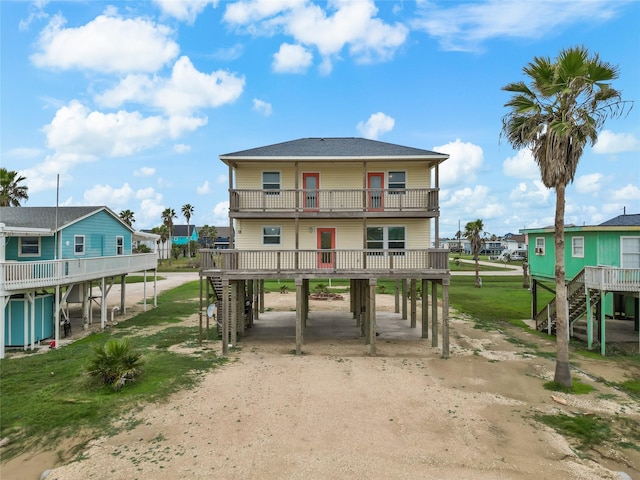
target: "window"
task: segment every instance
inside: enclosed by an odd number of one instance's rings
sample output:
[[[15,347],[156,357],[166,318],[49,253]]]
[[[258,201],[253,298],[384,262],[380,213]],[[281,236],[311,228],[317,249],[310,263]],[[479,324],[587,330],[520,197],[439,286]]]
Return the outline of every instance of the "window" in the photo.
[[[266,190],[268,195],[279,195],[279,190],[281,189],[280,180],[280,172],[263,172],[262,176],[263,190]]]
[[[74,254],[77,255],[84,255],[85,253],[85,236],[83,235],[78,235],[74,236]]]
[[[23,257],[30,256],[40,256],[40,237],[20,237],[19,256]]]
[[[267,226],[263,228],[263,245],[281,245],[281,228],[279,227]]]
[[[545,253],[545,238],[543,237],[536,237],[535,250],[535,254],[538,255],[544,255]]]
[[[621,268],[640,268],[640,237],[621,237]]]
[[[388,227],[367,227],[367,249],[372,250],[376,250],[397,249],[404,250],[406,246],[405,235],[405,227]],[[369,255],[379,255],[383,252],[369,252]],[[405,252],[393,252],[393,255],[403,255]]]
[[[579,258],[583,258],[584,256],[584,237],[573,237],[572,240],[572,257]]]
[[[406,187],[406,172],[402,171],[397,171],[395,172],[389,172],[388,177],[388,187],[391,194],[403,194]],[[396,189],[398,191],[392,191]]]
[[[122,236],[117,236],[116,239],[116,255],[123,255],[124,253],[124,237]]]

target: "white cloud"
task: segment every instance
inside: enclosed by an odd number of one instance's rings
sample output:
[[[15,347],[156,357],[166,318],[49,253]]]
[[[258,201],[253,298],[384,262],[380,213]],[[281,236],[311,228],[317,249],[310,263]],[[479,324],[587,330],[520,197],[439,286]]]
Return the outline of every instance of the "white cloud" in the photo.
[[[585,194],[597,195],[597,193],[601,191],[602,187],[602,183],[605,178],[604,174],[598,173],[593,173],[591,174],[586,174],[579,177],[574,181],[575,188],[578,193]]]
[[[136,194],[127,182],[121,188],[115,188],[109,185],[96,185],[90,189],[84,192],[84,199],[87,205],[98,205],[121,206],[125,204]]]
[[[482,167],[483,161],[483,151],[481,147],[470,143],[464,143],[459,139],[455,139],[457,141],[440,146],[435,146],[433,150],[440,153],[445,153],[450,155],[449,159],[442,163],[440,167],[440,185],[443,186],[459,184],[463,182],[468,183],[473,183],[476,178],[476,172]]]
[[[541,180],[537,180],[529,183],[521,182],[509,193],[509,200],[514,210],[525,209],[530,209],[533,205],[542,206],[547,206],[551,194],[551,190],[545,187]]]
[[[379,111],[378,113],[372,114],[366,122],[358,122],[357,129],[365,138],[372,139],[376,139],[381,135],[389,132],[394,129],[395,120],[391,117]]]
[[[213,210],[214,220],[213,225],[223,225],[228,224],[229,220],[229,201],[222,201],[215,205]]]
[[[272,70],[278,73],[304,73],[312,63],[313,56],[307,49],[300,45],[294,45],[286,43],[282,43],[280,47],[279,51],[273,55]]]
[[[574,25],[585,23],[590,25],[599,21],[605,21],[616,15],[626,2],[612,2],[608,0],[594,0],[587,2],[577,2],[573,0],[540,0],[533,2],[516,2],[509,0],[490,0],[485,2],[447,2],[439,3],[427,1],[422,2],[421,18],[414,22],[414,28],[425,31],[439,41],[441,47],[446,50],[471,51],[478,50],[483,42],[495,38],[519,38],[536,39],[557,36],[559,32]]]
[[[210,193],[211,191],[210,185],[208,180],[205,180],[203,184],[196,189],[197,193],[201,195]]]
[[[524,149],[518,151],[514,157],[507,158],[503,163],[503,172],[505,175],[522,179],[530,179],[532,180],[540,178],[540,171],[538,166],[533,158],[533,155],[529,149]]]
[[[173,67],[171,77],[167,79],[156,77],[151,78],[143,75],[131,75],[126,77],[114,88],[96,96],[96,101],[99,105],[114,108],[128,102],[147,104],[162,109],[169,115],[188,115],[192,112],[204,108],[214,108],[225,104],[234,102],[242,93],[245,83],[244,77],[235,75],[222,70],[215,71],[209,74],[203,73],[195,69],[189,57],[183,56],[177,60]]]
[[[133,172],[134,176],[139,177],[144,177],[151,176],[155,174],[156,170],[154,167],[140,167],[142,168],[138,169]]]
[[[224,174],[223,174],[216,176],[216,183],[219,184],[223,184],[228,182],[228,175]]]
[[[44,155],[44,150],[37,148],[14,148],[10,150],[3,155],[9,158],[12,158],[24,160],[36,158]]]
[[[452,191],[445,191],[441,203],[442,208],[449,212],[456,211],[451,214],[455,217],[457,212],[459,218],[466,218],[466,221],[474,220],[478,218],[485,220],[485,226],[488,219],[501,217],[505,212],[506,208],[491,195],[488,187],[484,185],[477,185],[472,188],[468,187]]]
[[[598,135],[598,139],[592,150],[597,154],[611,154],[640,151],[640,140],[633,135],[634,134],[624,133],[617,134],[608,130],[604,130]]]
[[[611,197],[613,200],[623,202],[640,201],[640,187],[636,185],[629,184],[621,188],[614,190]]]
[[[136,193],[136,199],[150,199],[154,198],[158,195],[153,187],[148,187],[146,188],[137,190]]]
[[[153,0],[164,13],[177,19],[192,24],[200,13],[210,4],[214,7],[218,5],[218,0]]]
[[[162,202],[162,197],[160,194],[156,194],[153,198],[148,198],[141,201],[140,206],[140,212],[136,211],[136,224],[149,227],[158,226],[162,223],[161,216],[165,208],[166,208]]]
[[[115,13],[113,8],[86,24],[76,28],[64,28],[66,21],[61,15],[55,15],[40,34],[37,44],[38,51],[31,56],[32,63],[41,68],[91,70],[100,72],[119,73],[142,72],[154,72],[160,69],[179,54],[179,45],[173,40],[174,32],[168,27],[155,24],[146,19],[140,17],[128,19],[122,18]]]
[[[272,113],[272,105],[269,103],[259,99],[255,98],[253,100],[253,110],[267,117],[271,115]]]
[[[175,144],[173,147],[174,152],[181,154],[187,153],[191,150],[191,146],[190,145],[182,144]]]

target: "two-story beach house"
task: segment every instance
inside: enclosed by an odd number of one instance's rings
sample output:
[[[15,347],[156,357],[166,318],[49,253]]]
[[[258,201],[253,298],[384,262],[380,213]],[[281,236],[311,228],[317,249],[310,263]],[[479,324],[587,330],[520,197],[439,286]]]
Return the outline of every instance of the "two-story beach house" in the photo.
[[[304,333],[309,315],[309,279],[350,279],[350,311],[362,327],[370,352],[375,353],[376,321],[375,295],[378,278],[420,282],[423,294],[422,323],[423,337],[428,337],[428,281],[432,284],[432,340],[437,346],[437,287],[441,285],[443,304],[443,356],[448,355],[448,288],[450,277],[447,248],[437,248],[439,226],[438,179],[439,166],[449,156],[436,152],[360,138],[304,138],[297,140],[220,155],[229,170],[230,233],[229,250],[201,250],[202,258],[201,276],[219,291],[219,316],[222,323],[223,349],[227,349],[228,334],[234,344],[236,331],[243,328],[242,314],[245,295],[256,295],[255,281],[280,278],[294,279],[296,287],[296,352],[301,353]]]
[[[624,214],[611,219],[599,225],[585,226],[565,225],[565,264],[570,326],[586,315],[588,344],[591,349],[594,333],[599,336],[603,355],[606,347],[606,318],[628,321],[630,331],[638,336],[640,312],[640,214]],[[555,262],[554,227],[541,228],[520,230],[528,237],[528,257],[530,274],[532,279],[532,313],[539,331],[555,332],[555,299],[540,308],[538,297],[539,287],[553,291]],[[598,320],[599,330],[594,332],[594,317]]]
[[[115,280],[119,278],[121,285],[120,313],[125,312],[125,275],[135,272],[145,272],[154,271],[154,284],[157,265],[157,253],[132,254],[132,243],[150,236],[135,231],[106,206],[88,207],[0,207],[0,358],[4,357],[6,346],[34,349],[41,340],[54,338],[55,345],[59,345],[61,316],[65,304],[74,303],[82,304],[84,324],[91,322],[91,301],[101,306],[101,327],[107,320],[107,295]]]

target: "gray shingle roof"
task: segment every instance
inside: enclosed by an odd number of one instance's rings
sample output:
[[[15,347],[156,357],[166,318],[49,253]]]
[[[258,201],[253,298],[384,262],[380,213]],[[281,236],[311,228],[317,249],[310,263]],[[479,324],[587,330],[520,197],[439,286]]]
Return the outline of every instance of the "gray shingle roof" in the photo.
[[[626,214],[624,215],[620,215],[604,222],[599,225],[601,226],[640,226],[640,214]]]
[[[442,161],[447,159],[448,155],[427,150],[393,144],[361,138],[304,138],[296,140],[220,155],[221,160],[230,159],[252,159],[269,158],[298,159],[311,158],[315,160],[325,158],[368,158],[375,157],[387,159],[398,158],[418,158]]]
[[[104,206],[65,206],[61,207],[0,207],[0,223],[4,223],[7,227],[22,228],[45,228],[53,230],[56,228],[56,209],[58,230],[80,219],[101,210],[105,210],[116,218],[119,218],[110,210]]]

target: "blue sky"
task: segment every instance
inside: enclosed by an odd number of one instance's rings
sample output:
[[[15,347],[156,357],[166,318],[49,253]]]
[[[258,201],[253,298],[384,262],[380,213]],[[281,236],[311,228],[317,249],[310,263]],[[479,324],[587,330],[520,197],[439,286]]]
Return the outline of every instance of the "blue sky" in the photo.
[[[60,178],[59,205],[106,205],[118,213],[126,208],[135,212],[137,230],[160,225],[162,211],[169,206],[179,214],[187,202],[195,207],[191,224],[228,225],[228,169],[217,159],[220,154],[306,137],[362,137],[450,154],[441,168],[441,236],[454,236],[460,224],[481,218],[488,233],[498,235],[553,224],[555,193],[541,186],[538,170],[527,151],[515,151],[499,136],[508,96],[500,87],[523,79],[522,68],[536,56],[554,57],[561,49],[582,44],[621,70],[615,85],[625,99],[636,103],[629,115],[608,121],[595,146],[586,149],[566,198],[566,223],[594,225],[625,212],[640,213],[640,2],[635,0],[533,1],[371,1],[339,0],[324,2],[283,0],[224,2],[206,0],[100,1],[1,1],[0,165],[25,175],[30,194],[26,206],[55,205],[57,176]]]

